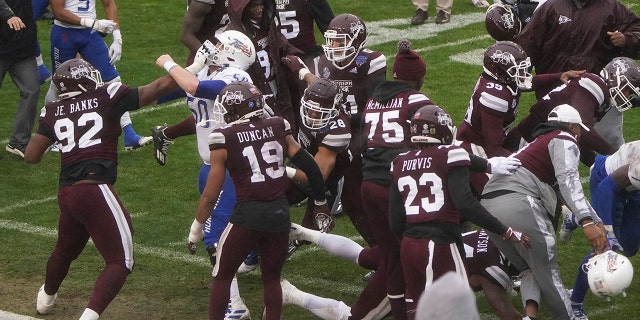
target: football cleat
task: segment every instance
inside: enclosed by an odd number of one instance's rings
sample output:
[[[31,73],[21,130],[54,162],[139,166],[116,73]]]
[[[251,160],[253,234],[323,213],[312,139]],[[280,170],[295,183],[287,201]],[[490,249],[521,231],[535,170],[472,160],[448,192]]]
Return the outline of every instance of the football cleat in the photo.
[[[247,273],[252,271],[256,269],[259,264],[259,253],[257,249],[251,251],[250,252],[243,262],[239,268],[238,267],[237,273]]]
[[[125,138],[124,143],[125,145],[124,150],[127,151],[134,150],[147,145],[151,143],[153,140],[153,138],[148,136],[137,136],[137,138],[136,139],[132,141]]]
[[[375,274],[377,272],[374,270],[372,270],[370,271],[362,277],[362,281],[367,282],[371,280]]]
[[[154,153],[155,158],[158,164],[165,165],[167,153],[169,145],[173,144],[173,140],[169,139],[164,134],[164,130],[168,127],[165,125],[161,126],[157,126],[151,129],[154,145],[155,152]]]
[[[298,289],[287,280],[281,278],[280,283],[282,291],[282,305],[288,304],[292,304],[302,306],[303,298],[303,292]]]
[[[566,206],[562,206],[562,210],[563,220],[559,233],[559,238],[562,243],[568,243],[570,240],[573,232],[578,226],[577,222],[575,221],[575,217],[573,213]]]
[[[14,144],[8,143],[5,148],[7,152],[14,154],[24,159],[25,155],[26,145]]]
[[[50,146],[49,151],[54,152],[60,152],[60,146],[59,142],[55,142]]]
[[[574,303],[572,302],[571,304],[573,316],[574,316],[573,320],[588,320],[587,314],[584,312],[583,305],[582,303]]]
[[[242,298],[238,295],[230,299],[225,314],[225,320],[237,320],[250,319],[250,313]]]
[[[44,290],[44,283],[40,288],[37,297],[37,304],[36,309],[38,314],[43,315],[45,315],[49,313],[53,307],[55,303],[56,297],[57,299],[57,294],[51,295],[46,294]]]

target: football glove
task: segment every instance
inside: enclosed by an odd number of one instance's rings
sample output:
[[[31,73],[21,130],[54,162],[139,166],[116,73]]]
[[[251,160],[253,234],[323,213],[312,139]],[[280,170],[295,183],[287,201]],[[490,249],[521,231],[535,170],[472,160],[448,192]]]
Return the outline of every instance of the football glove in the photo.
[[[613,231],[613,229],[612,225],[604,225],[605,230],[608,243],[611,249],[612,250],[622,252],[625,250],[623,248],[620,244],[618,240]]]
[[[119,29],[115,29],[112,34],[113,34],[113,36],[114,40],[109,49],[110,63],[111,65],[115,65],[120,60],[122,53],[122,38],[121,33]]]
[[[525,248],[530,249],[531,247],[530,240],[527,235],[520,231],[509,227],[505,233],[503,234],[502,239],[513,243],[521,243]]]
[[[102,33],[108,34],[113,32],[117,23],[112,20],[102,19],[96,19],[96,20],[88,18],[81,18],[80,24],[83,26]]]
[[[335,223],[328,207],[326,199],[322,202],[314,201],[314,207],[313,212],[314,224],[317,229],[318,230],[325,233],[329,233],[335,226]]]
[[[207,39],[200,47],[197,51],[195,55],[193,63],[189,66],[184,69],[188,70],[190,73],[195,74],[201,70],[206,66],[212,65],[213,61],[210,58],[214,51],[214,45]]]
[[[190,232],[188,238],[188,249],[190,253],[192,255],[196,253],[196,243],[203,240],[204,236],[203,228],[203,224],[198,222],[195,218],[190,228]]]
[[[521,163],[519,159],[511,157],[494,157],[487,159],[489,164],[489,173],[495,174],[508,175],[512,175],[515,171],[515,170],[521,166]]]
[[[298,56],[292,55],[287,55],[289,56],[282,57],[281,60],[284,65],[294,73],[298,74],[300,79],[300,80],[304,80],[304,76],[310,72],[308,68],[305,64]]]

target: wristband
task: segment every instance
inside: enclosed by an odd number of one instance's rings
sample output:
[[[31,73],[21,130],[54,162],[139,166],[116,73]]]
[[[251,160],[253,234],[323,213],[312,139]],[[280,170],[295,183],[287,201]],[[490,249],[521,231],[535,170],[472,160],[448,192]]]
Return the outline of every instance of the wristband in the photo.
[[[588,222],[583,225],[580,226],[583,228],[584,228],[588,226],[594,225],[595,227],[596,223],[593,221],[589,222]]]
[[[95,24],[95,22],[96,20],[88,18],[81,18],[80,23],[80,25],[85,27],[92,28]],[[91,26],[89,25],[89,21],[91,21]]]
[[[172,68],[179,65],[173,61],[168,61],[163,64],[163,67],[169,74],[171,69]]]
[[[285,167],[287,177],[291,179],[294,177],[297,170],[298,169],[296,169],[292,167],[287,167],[289,166]]]
[[[304,79],[306,75],[311,73],[309,69],[307,68],[303,68],[299,70],[299,78],[300,80],[304,80]]]
[[[321,201],[317,200],[314,200],[314,204],[315,206],[319,206],[326,205],[327,204],[327,200],[326,199]]]

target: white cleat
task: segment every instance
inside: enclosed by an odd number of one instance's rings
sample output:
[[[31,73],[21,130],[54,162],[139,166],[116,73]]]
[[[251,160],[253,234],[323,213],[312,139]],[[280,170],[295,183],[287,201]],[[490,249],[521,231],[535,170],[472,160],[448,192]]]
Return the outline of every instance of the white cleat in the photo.
[[[40,288],[37,297],[37,304],[36,309],[38,314],[43,315],[45,315],[49,313],[53,307],[55,303],[56,297],[57,299],[57,294],[51,295],[46,294],[44,290],[44,283]]]
[[[242,298],[238,295],[230,299],[227,309],[225,313],[225,320],[239,320],[250,319],[250,313]]]

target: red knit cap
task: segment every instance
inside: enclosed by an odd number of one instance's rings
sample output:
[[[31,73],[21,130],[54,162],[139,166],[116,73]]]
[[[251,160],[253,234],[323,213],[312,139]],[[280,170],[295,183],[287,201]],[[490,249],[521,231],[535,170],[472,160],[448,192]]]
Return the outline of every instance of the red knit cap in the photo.
[[[399,41],[397,46],[398,52],[396,56],[393,68],[393,78],[403,80],[418,80],[423,78],[426,73],[426,64],[418,53],[410,49],[411,44],[407,38]]]

